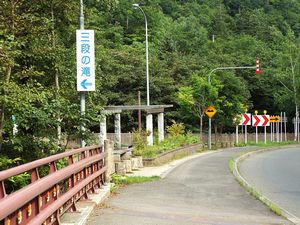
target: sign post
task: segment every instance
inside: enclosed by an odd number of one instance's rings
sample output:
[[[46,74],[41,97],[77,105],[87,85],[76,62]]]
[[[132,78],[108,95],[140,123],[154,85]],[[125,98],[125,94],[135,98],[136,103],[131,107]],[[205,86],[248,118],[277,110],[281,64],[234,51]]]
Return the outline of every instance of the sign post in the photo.
[[[283,114],[281,111],[280,116],[280,142],[284,141],[283,140],[283,125],[282,127],[283,123]]]
[[[238,145],[239,141],[239,131],[238,124],[239,126],[239,121],[241,121],[242,117],[238,116],[236,116],[233,120],[233,122],[236,126],[236,145]]]
[[[286,126],[287,120],[286,116],[286,112],[284,112],[284,128],[285,136],[284,137],[285,141],[287,141],[287,137]]]
[[[270,139],[272,143],[273,141],[273,123],[270,123]],[[271,120],[271,116],[272,117],[271,115],[270,120]],[[270,121],[270,122],[271,122],[271,121]]]
[[[258,128],[256,124],[255,128],[256,126],[256,145],[258,142]],[[256,111],[255,109],[255,115],[259,114],[258,113],[257,109]]]
[[[257,115],[258,111],[255,111],[255,115],[252,118],[252,125],[256,127],[256,143],[258,143],[258,126],[262,126],[267,127],[265,126],[270,126],[270,117],[271,116],[267,115],[266,116],[266,111],[264,111],[265,114],[264,115]],[[266,141],[266,133],[265,134],[265,143]],[[266,129],[264,130],[266,131]]]
[[[266,144],[267,143],[267,139],[266,134],[267,133],[266,130],[266,126],[264,126],[264,143]],[[266,117],[266,115],[267,111],[265,109],[264,112],[263,112]]]
[[[242,117],[239,125],[241,125],[245,126],[245,144],[247,144],[247,125],[251,125],[251,114],[249,113],[245,113],[241,115],[243,116]]]
[[[95,91],[95,64],[94,41],[94,30],[87,30],[81,29],[76,31],[76,40],[77,62],[77,91],[80,92],[81,115],[85,115],[85,91]],[[85,130],[84,124],[81,124],[81,134],[82,136]],[[81,136],[81,147],[84,147],[86,143]]]
[[[208,106],[205,111],[205,113],[209,118],[209,123],[208,138],[208,147],[210,151],[211,148],[211,118],[216,114],[217,110],[212,106]]]

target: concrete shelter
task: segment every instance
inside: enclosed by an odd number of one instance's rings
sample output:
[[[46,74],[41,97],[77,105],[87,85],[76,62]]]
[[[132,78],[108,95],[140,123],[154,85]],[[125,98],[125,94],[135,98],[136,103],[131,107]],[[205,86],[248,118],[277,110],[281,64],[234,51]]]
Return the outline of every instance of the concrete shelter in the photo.
[[[170,108],[174,106],[172,105],[149,105],[151,106],[143,105],[133,105],[127,106],[121,105],[123,106],[108,106],[104,107],[104,110],[100,113],[104,115],[103,119],[100,123],[100,132],[99,136],[100,144],[102,145],[104,144],[104,140],[107,139],[106,116],[109,115],[114,114],[115,120],[115,143],[117,148],[121,150],[121,115],[122,111],[127,110],[142,110],[146,112],[147,113],[146,120],[146,130],[150,132],[150,135],[147,137],[148,145],[153,145],[153,114],[157,114],[158,118],[158,125],[159,141],[162,141],[164,138],[164,112],[165,108]]]

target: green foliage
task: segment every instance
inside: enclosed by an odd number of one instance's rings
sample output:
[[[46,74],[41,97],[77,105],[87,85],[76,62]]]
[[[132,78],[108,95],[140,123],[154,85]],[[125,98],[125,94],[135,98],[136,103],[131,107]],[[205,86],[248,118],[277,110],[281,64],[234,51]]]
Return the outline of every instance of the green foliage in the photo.
[[[120,187],[121,186],[135,184],[147,182],[150,182],[159,180],[161,178],[158,176],[145,177],[137,176],[122,176],[117,174],[113,174],[112,176],[112,180],[111,182],[115,184],[115,185],[112,190],[113,191]]]
[[[133,143],[134,149],[133,154],[137,156],[138,156],[142,155],[143,149],[144,151],[147,147],[147,138],[150,134],[149,131],[147,131],[143,129],[140,131],[134,129],[132,133],[133,137]]]
[[[5,170],[18,165],[22,160],[22,159],[18,157],[19,158],[11,159],[6,156],[0,156],[0,171]]]
[[[170,137],[177,137],[183,134],[184,134],[185,130],[184,130],[185,128],[183,123],[176,123],[176,121],[174,120],[172,120],[172,125],[166,127],[167,132],[172,136]]]
[[[118,185],[128,185],[138,183],[142,183],[146,182],[155,181],[160,179],[160,177],[156,176],[147,177],[135,176],[122,176],[117,174],[113,174],[112,177],[112,182]]]
[[[11,193],[18,190],[23,187],[29,184],[30,184],[30,180],[31,178],[30,174],[26,173],[23,173],[9,178],[6,184],[6,189],[7,193]]]
[[[199,138],[191,133],[190,132],[188,133],[175,136],[171,136],[171,135],[163,140],[156,145],[150,146],[146,146],[144,149],[140,151],[140,155],[144,157],[145,158],[152,158],[162,153],[181,147],[188,145],[197,143],[199,142]]]

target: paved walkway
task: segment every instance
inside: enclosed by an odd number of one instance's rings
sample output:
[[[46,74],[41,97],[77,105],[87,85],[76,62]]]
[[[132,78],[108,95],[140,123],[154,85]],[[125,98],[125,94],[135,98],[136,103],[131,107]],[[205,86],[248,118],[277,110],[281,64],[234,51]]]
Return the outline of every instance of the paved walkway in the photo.
[[[86,224],[93,225],[157,225],[229,225],[280,225],[289,225],[290,222],[274,214],[260,202],[245,192],[245,191],[236,181],[230,173],[228,167],[228,159],[248,149],[240,148],[213,153],[207,153],[199,157],[195,156],[186,163],[174,162],[171,164],[180,164],[173,169],[170,164],[164,168],[157,169],[165,178],[159,181],[128,186],[119,190],[117,194],[113,196],[101,206],[96,208]],[[139,175],[158,175],[157,173],[147,172],[145,168]]]

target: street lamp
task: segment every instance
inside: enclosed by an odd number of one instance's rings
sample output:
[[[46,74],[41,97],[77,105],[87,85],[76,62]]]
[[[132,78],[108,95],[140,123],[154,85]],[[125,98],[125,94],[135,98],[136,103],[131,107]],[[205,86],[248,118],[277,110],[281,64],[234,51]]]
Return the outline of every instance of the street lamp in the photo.
[[[237,67],[233,66],[235,67],[222,67],[216,68],[210,71],[210,73],[208,75],[208,82],[210,86],[211,84],[211,74],[216,71],[219,70],[230,70],[234,69],[232,70],[239,69],[249,69],[258,68],[255,66],[243,66]],[[211,149],[211,119],[209,116],[209,123],[208,140],[208,148]],[[245,127],[245,142],[247,139],[246,140],[247,131],[247,124]]]
[[[147,102],[147,106],[150,106],[150,102],[149,83],[149,74],[148,55],[148,32],[147,23],[147,19],[146,15],[143,10],[139,5],[139,4],[136,3],[132,6],[136,9],[140,9],[144,16],[145,22],[145,29],[146,47],[146,80]],[[151,113],[148,113],[146,119],[146,130],[150,132],[150,134],[147,138],[148,145],[153,145],[153,118]]]
[[[146,45],[146,76],[147,88],[146,86],[147,94],[147,106],[151,105],[150,104],[150,100],[149,85],[149,73],[148,56],[148,32],[147,23],[147,19],[146,15],[143,10],[139,5],[140,4],[135,3],[134,5],[133,3],[133,7],[136,9],[140,9],[144,16],[145,22],[145,29]]]

